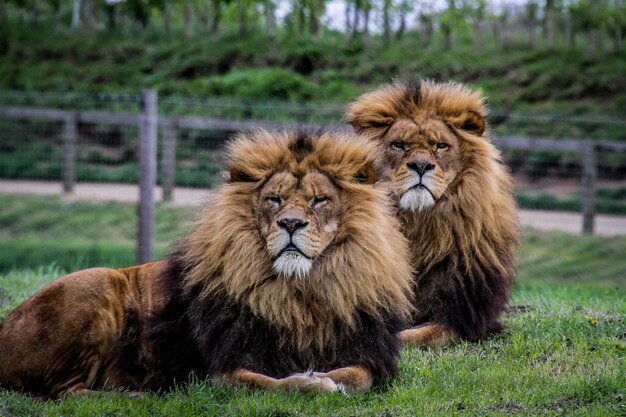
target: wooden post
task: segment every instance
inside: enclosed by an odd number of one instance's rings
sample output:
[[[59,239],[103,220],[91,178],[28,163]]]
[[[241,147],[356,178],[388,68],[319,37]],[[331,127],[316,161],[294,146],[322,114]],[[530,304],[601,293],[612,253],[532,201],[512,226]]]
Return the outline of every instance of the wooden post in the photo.
[[[76,180],[76,155],[77,131],[77,118],[75,113],[71,113],[64,119],[63,138],[63,190],[65,194],[73,193]]]
[[[582,151],[583,172],[582,179],[583,204],[582,205],[583,224],[582,229],[583,234],[593,234],[594,230],[595,204],[595,186],[597,175],[596,145],[590,141],[586,141],[583,146]]]
[[[177,136],[176,121],[174,118],[169,118],[166,122],[162,124],[162,141],[163,145],[162,162],[162,179],[163,201],[172,201],[175,182],[176,147]]]
[[[139,170],[139,179],[140,197],[138,209],[137,260],[139,264],[151,261],[153,257],[154,234],[155,230],[154,197],[154,191],[156,183],[156,164],[157,154],[156,149],[158,128],[157,95],[156,90],[143,90],[142,95],[142,113],[140,119]]]

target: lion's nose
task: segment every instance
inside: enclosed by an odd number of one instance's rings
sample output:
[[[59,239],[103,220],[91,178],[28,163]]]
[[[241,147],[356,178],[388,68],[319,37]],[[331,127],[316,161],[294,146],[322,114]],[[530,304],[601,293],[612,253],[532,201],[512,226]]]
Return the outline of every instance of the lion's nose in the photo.
[[[299,218],[284,218],[277,221],[278,225],[283,228],[287,230],[290,234],[295,232],[297,229],[306,227],[309,223]]]
[[[417,172],[419,174],[418,175],[422,176],[427,172],[434,169],[435,165],[431,163],[424,163],[410,162],[408,163],[407,164],[408,168],[413,170]]]

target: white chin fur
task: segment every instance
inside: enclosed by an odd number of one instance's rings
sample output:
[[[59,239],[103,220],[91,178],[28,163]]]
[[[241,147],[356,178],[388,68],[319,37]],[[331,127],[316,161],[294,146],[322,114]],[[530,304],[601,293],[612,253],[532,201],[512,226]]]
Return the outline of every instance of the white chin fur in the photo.
[[[432,206],[436,203],[433,197],[430,192],[424,189],[419,188],[410,190],[403,195],[400,200],[399,204],[402,209],[410,210],[414,212],[423,210]]]
[[[286,277],[291,277],[301,279],[307,276],[312,266],[312,261],[301,254],[293,251],[284,253],[274,261],[273,266],[274,270],[280,275]]]

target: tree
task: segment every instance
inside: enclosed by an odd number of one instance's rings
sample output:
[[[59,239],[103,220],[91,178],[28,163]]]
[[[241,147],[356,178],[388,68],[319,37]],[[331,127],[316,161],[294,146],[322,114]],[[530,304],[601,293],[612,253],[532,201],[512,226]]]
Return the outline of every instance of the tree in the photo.
[[[318,36],[321,34],[322,25],[321,24],[321,19],[326,7],[326,0],[292,0],[292,7],[287,19],[288,25],[295,31],[301,33],[309,33]],[[347,7],[346,12],[346,18],[349,19],[349,10]],[[346,33],[350,33],[348,29]]]
[[[587,48],[590,53],[595,53],[598,49],[602,49],[600,41],[601,37],[600,33],[602,28],[603,16],[602,8],[604,6],[598,3],[602,0],[579,0],[569,5],[569,8],[572,21],[573,32],[582,32],[586,34],[585,38],[587,43]]]
[[[383,0],[383,37],[386,43],[390,41],[391,37],[391,9],[393,5],[393,0]]]
[[[447,0],[448,6],[445,10],[440,13],[440,27],[444,35],[444,48],[447,50],[452,50],[453,46],[453,31],[464,23],[462,14],[457,5],[455,0]]]
[[[543,31],[544,37],[548,42],[550,49],[554,49],[556,45],[558,32],[557,28],[559,24],[563,19],[563,0],[546,0],[543,15]]]
[[[275,13],[276,9],[276,5],[273,0],[264,0],[263,5],[264,9],[265,23],[265,28],[266,34],[269,38],[273,38],[275,36],[276,28],[276,17]]]
[[[72,29],[76,29],[79,28],[80,24],[80,18],[81,12],[82,0],[74,0],[73,3],[72,15],[71,26]]]
[[[398,29],[396,33],[396,38],[399,39],[404,35],[406,28],[406,17],[413,9],[414,2],[407,0],[402,0],[398,8],[398,12],[400,17],[400,23]]]
[[[474,42],[477,49],[484,49],[483,25],[486,17],[487,0],[464,0],[463,9],[469,17],[471,21],[474,34]]]
[[[529,48],[534,50],[536,47],[536,29],[539,19],[539,4],[535,1],[530,1],[526,4],[525,9],[524,20],[529,37],[528,40],[528,44]]]
[[[434,30],[435,16],[435,11],[432,5],[432,1],[424,0],[419,1],[415,2],[415,7],[418,12],[418,19],[420,34],[420,42],[422,47],[425,48],[429,46],[431,41]]]
[[[612,39],[613,45],[613,52],[617,54],[621,52],[623,48],[624,35],[626,34],[626,1],[622,0],[608,0],[607,3],[606,8],[604,8],[604,17],[605,27]]]

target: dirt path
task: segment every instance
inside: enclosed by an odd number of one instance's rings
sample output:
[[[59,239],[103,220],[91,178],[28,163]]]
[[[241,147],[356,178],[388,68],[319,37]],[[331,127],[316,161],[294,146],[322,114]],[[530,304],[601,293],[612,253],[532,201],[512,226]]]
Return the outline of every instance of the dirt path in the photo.
[[[520,210],[520,220],[523,225],[541,230],[558,230],[571,233],[580,233],[582,225],[582,218],[580,214],[571,212],[545,211],[539,210]],[[137,185],[125,184],[79,183],[76,187],[74,195],[63,198],[68,201],[112,201],[135,202],[138,198],[138,189]],[[0,194],[27,194],[56,195],[62,193],[62,185],[57,182],[0,180]],[[626,216],[604,215],[597,215],[596,220],[596,234],[605,236],[626,235]],[[210,190],[178,187],[174,193],[174,206],[194,206],[200,204]],[[157,186],[156,198],[161,199],[161,189]]]

